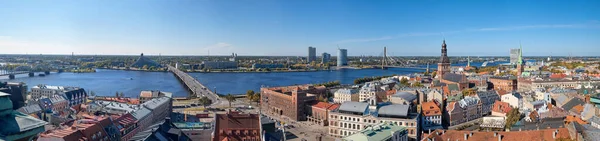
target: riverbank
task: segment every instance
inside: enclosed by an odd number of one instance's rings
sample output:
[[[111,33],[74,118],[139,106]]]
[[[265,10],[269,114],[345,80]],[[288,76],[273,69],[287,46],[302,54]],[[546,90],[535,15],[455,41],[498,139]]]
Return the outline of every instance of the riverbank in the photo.
[[[150,72],[167,72],[169,71],[165,68],[164,70],[148,70],[138,69],[134,69],[128,68],[130,69],[124,68],[96,68],[99,69],[114,70],[130,71],[135,71]]]

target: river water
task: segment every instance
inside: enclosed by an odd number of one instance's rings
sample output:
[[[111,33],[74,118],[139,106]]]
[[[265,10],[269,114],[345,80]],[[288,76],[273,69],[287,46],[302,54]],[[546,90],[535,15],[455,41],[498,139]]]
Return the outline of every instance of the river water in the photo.
[[[71,73],[67,72],[59,73],[52,73],[44,77],[37,76],[28,78],[27,74],[17,75],[15,80],[8,80],[7,76],[0,77],[0,81],[19,82],[24,82],[30,87],[40,84],[63,86],[74,86],[81,87],[89,91],[94,91],[97,95],[104,96],[114,96],[116,92],[122,92],[129,97],[138,97],[141,90],[158,90],[171,92],[177,97],[184,97],[188,95],[187,91],[171,72],[152,72],[134,71],[112,70],[98,69],[96,73]],[[344,84],[352,84],[356,78],[397,74],[407,74],[424,72],[424,69],[396,68],[390,68],[386,70],[376,69],[344,69],[336,71],[320,71],[312,72],[256,73],[189,73],[211,90],[215,90],[220,94],[243,94],[248,90],[258,91],[262,85],[269,87],[313,83],[319,83],[331,81],[339,81]],[[481,63],[473,63],[472,65],[477,66],[481,65]],[[464,66],[464,64],[452,64],[455,66]],[[432,70],[437,66],[431,65]]]

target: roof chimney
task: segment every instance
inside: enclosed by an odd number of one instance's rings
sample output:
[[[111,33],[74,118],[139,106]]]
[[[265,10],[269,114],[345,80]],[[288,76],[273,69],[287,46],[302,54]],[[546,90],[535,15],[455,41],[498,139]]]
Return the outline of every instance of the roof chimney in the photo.
[[[468,138],[468,134],[466,133],[464,133],[464,140],[466,141]]]
[[[502,135],[498,135],[498,141],[502,141]]]
[[[553,131],[553,139],[556,139],[556,135],[557,137],[558,130],[556,129],[554,133]]]
[[[498,133],[496,132],[494,132],[494,137],[496,137]]]

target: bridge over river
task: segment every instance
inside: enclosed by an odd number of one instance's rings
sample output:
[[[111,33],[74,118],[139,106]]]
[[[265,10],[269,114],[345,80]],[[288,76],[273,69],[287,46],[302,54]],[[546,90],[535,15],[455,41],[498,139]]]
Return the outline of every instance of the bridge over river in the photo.
[[[219,98],[219,96],[208,88],[201,84],[198,80],[186,73],[169,65],[167,66],[168,70],[174,74],[178,80],[180,80],[183,84],[190,92],[190,97],[201,97],[205,96],[212,100],[213,102],[212,106],[213,105],[217,105],[221,104],[224,99]]]

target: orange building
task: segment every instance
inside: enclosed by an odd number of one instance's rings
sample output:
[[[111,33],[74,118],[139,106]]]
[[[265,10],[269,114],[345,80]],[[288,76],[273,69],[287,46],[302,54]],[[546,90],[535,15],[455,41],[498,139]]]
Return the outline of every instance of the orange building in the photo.
[[[493,85],[493,88],[496,90],[512,91],[516,91],[518,88],[518,86],[517,79],[513,79],[509,77],[490,77],[489,80]]]
[[[267,114],[282,116],[285,116],[293,120],[298,121],[303,121],[307,119],[306,110],[307,104],[310,102],[315,101],[317,96],[325,94],[326,90],[309,85],[302,85],[300,86],[274,87],[270,88],[261,88],[261,106],[264,112]]]
[[[216,114],[215,126],[214,133],[212,137],[212,141],[261,141],[260,122],[260,118],[258,114],[242,114],[235,112],[229,112],[225,114]]]

